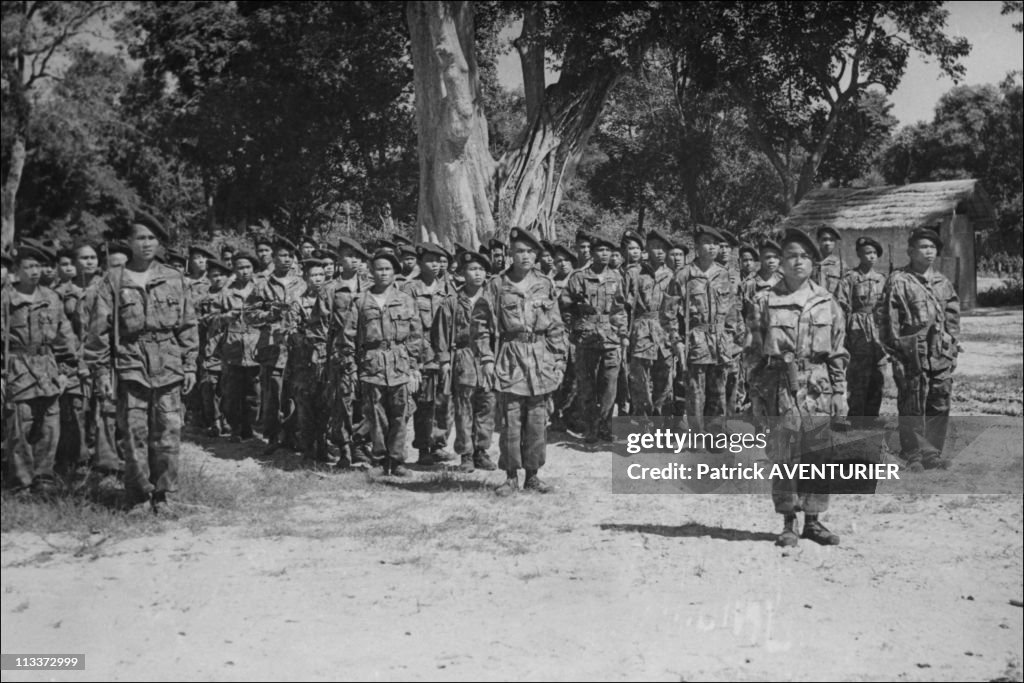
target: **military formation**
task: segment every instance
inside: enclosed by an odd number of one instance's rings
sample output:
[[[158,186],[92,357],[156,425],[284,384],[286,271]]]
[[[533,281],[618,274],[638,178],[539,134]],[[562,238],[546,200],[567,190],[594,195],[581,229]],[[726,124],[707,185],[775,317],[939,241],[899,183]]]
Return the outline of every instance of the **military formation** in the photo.
[[[878,418],[886,363],[898,385],[902,455],[911,469],[941,468],[953,369],[959,349],[959,303],[951,283],[932,266],[944,246],[935,228],[923,227],[909,235],[909,265],[884,276],[875,270],[884,249],[870,237],[857,239],[858,264],[848,269],[837,254],[838,232],[824,226],[812,237],[796,229],[746,245],[724,230],[697,225],[688,244],[659,230],[628,231],[617,240],[580,231],[571,247],[540,240],[532,230],[516,228],[478,248],[413,243],[399,234],[368,245],[346,236],[334,245],[268,233],[254,239],[251,251],[191,246],[185,254],[168,248],[168,233],[157,219],[141,210],[124,222],[117,242],[65,246],[24,239],[4,262],[4,483],[27,494],[52,495],[62,478],[118,479],[130,508],[147,502],[155,512],[172,514],[182,428],[186,424],[218,437],[340,469],[381,468],[385,476],[409,475],[408,431],[419,469],[455,461],[462,472],[501,470],[507,475],[497,494],[552,490],[539,476],[545,462],[548,428],[596,445],[613,441],[612,416],[675,417],[697,432],[726,433],[731,415],[746,415],[762,426],[771,421],[770,458],[791,462],[827,450],[832,429]],[[774,481],[773,502],[784,523],[777,543],[792,546],[802,537],[825,545],[840,542],[817,517],[828,507],[828,494]],[[497,431],[497,463],[489,449]],[[806,515],[798,536],[796,513]]]

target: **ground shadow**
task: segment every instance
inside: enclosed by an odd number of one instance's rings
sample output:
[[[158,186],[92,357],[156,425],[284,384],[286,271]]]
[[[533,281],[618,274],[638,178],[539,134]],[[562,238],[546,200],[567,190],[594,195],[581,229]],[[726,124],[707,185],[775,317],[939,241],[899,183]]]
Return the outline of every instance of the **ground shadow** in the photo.
[[[708,526],[696,523],[689,523],[677,526],[648,524],[602,524],[598,526],[604,531],[611,531],[635,533],[644,533],[674,538],[693,538],[708,537],[718,540],[775,542],[777,535],[770,533]]]
[[[494,488],[493,484],[481,479],[471,479],[458,477],[407,478],[403,479],[386,476],[374,477],[374,483],[392,488],[413,492],[430,493],[488,491]]]

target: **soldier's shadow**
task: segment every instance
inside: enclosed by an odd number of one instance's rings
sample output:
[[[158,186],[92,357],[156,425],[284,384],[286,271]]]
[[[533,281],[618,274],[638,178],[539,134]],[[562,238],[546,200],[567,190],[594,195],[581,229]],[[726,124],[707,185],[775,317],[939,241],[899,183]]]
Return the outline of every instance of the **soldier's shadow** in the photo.
[[[458,474],[445,470],[439,470],[430,472],[432,476],[401,479],[383,475],[374,477],[374,482],[379,485],[411,492],[436,494],[443,493],[466,492],[491,492],[495,485],[478,475],[464,474]]]
[[[697,523],[689,523],[677,526],[650,524],[613,524],[605,523],[598,526],[603,531],[609,531],[635,533],[643,533],[673,538],[697,538],[708,537],[716,540],[737,541],[774,542],[777,538],[776,534],[729,528],[713,527]]]

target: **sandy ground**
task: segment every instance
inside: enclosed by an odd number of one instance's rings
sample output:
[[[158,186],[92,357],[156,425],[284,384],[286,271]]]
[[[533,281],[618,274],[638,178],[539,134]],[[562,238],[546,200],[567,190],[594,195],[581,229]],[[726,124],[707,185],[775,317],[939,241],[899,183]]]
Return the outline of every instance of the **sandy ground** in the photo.
[[[824,548],[807,543],[787,552],[772,545],[779,523],[767,498],[757,495],[612,495],[609,454],[588,452],[569,442],[550,446],[546,477],[559,488],[553,495],[495,498],[479,482],[498,483],[502,475],[468,475],[455,482],[462,491],[409,485],[373,494],[357,485],[340,488],[336,495],[301,496],[277,519],[193,529],[186,523],[171,524],[163,535],[104,543],[102,533],[87,543],[62,535],[3,534],[2,652],[87,654],[86,672],[3,672],[3,680],[217,680],[328,679],[419,680],[596,679],[629,680],[1021,680],[1022,670],[1022,597],[1022,495],[885,495],[839,497],[824,520],[844,539],[841,546]],[[987,464],[1015,483],[1021,480],[1022,443],[991,434],[944,477]],[[984,375],[1007,364],[1006,350],[968,349],[957,375]],[[228,474],[258,468],[252,459],[235,460],[190,446],[214,471]],[[1022,326],[1019,310],[1007,316],[976,316],[977,326]],[[1021,362],[1019,341],[1011,361]]]

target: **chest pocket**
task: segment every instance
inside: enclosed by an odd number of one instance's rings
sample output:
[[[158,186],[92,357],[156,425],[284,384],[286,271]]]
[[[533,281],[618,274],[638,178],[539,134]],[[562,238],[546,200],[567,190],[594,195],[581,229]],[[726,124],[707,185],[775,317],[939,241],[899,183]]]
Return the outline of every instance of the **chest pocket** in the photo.
[[[414,312],[400,302],[394,302],[388,306],[388,316],[394,326],[395,336],[392,341],[399,342],[405,341],[411,336],[412,320]],[[429,299],[427,302],[429,311]]]
[[[788,352],[795,352],[799,323],[799,312],[786,308],[769,308],[764,343],[764,355],[781,356]]]
[[[133,288],[122,288],[119,293],[119,317],[121,328],[118,333],[131,335],[141,333],[145,328],[146,315],[144,295],[140,290]]]
[[[180,315],[181,298],[173,292],[169,292],[161,288],[150,291],[151,319],[155,329],[172,329],[177,326]]]
[[[551,325],[553,321],[553,313],[555,306],[555,302],[549,299],[536,299],[532,301],[533,317],[532,326],[528,326],[527,329],[537,332],[546,331]]]
[[[876,297],[876,288],[874,282],[870,280],[864,280],[855,285],[853,294],[854,298],[854,310],[858,311],[863,308],[872,305]]]
[[[500,314],[502,326],[506,331],[513,331],[526,329],[526,323],[522,304],[519,298],[503,298],[500,307]]]
[[[809,326],[808,333],[809,349],[812,356],[830,355],[832,351],[831,336],[833,319],[831,308],[823,303],[812,309],[809,316]]]

